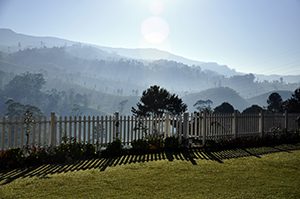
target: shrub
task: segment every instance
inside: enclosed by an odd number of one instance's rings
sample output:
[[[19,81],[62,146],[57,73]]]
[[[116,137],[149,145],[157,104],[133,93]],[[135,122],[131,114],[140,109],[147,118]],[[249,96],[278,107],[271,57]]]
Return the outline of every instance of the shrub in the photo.
[[[235,139],[229,138],[230,139],[212,140],[207,140],[205,145],[205,149],[208,150],[214,150],[212,151],[228,149],[241,148],[253,147],[270,146],[274,146],[280,144],[292,144],[299,143],[300,141],[300,135],[299,131],[291,132],[285,132],[282,130],[279,132],[277,129],[276,132],[267,133],[262,137],[258,136],[244,137],[239,137]]]
[[[132,147],[132,151],[136,153],[140,153],[138,154],[148,152],[150,148],[148,141],[145,139],[139,139],[137,140],[133,140],[131,143]]]
[[[217,148],[217,144],[216,141],[212,140],[206,140],[205,144],[204,148],[205,146],[205,149],[210,149]]]
[[[178,137],[173,136],[171,137],[167,137],[164,141],[164,148],[167,150],[177,150],[181,147],[180,146]]]
[[[24,165],[24,161],[25,159],[24,154],[22,149],[18,148],[19,149],[10,149],[6,151],[1,152],[0,159],[0,169],[11,169],[20,167]]]
[[[44,148],[32,146],[31,148],[27,148],[23,149],[23,153],[25,154],[24,162],[24,166],[34,166],[49,162],[49,154],[47,150],[47,148]]]
[[[120,139],[117,139],[111,143],[108,144],[106,149],[107,150],[103,151],[102,155],[105,157],[112,157],[121,155],[123,150],[122,144]]]
[[[154,151],[163,149],[164,140],[163,139],[163,135],[151,134],[153,135],[148,135],[146,138],[147,141],[149,145],[149,149],[151,150],[155,150]]]
[[[91,144],[86,144],[84,145],[83,146],[83,157],[84,159],[88,159],[96,157],[97,154],[95,146]]]

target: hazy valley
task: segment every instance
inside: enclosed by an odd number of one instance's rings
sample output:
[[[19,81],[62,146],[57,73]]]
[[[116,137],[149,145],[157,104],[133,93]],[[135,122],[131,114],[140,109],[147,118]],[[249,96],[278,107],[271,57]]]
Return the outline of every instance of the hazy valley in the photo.
[[[0,29],[0,86],[1,90],[0,107],[2,115],[5,114],[5,102],[14,96],[7,91],[7,86],[16,75],[20,75],[26,72],[42,74],[45,81],[40,90],[42,97],[34,102],[27,96],[18,96],[15,100],[23,104],[31,104],[40,108],[44,114],[48,115],[50,111],[56,111],[59,115],[78,114],[100,115],[111,114],[117,111],[123,114],[131,114],[131,107],[137,103],[143,91],[150,86],[155,84],[163,87],[174,93],[178,94],[188,106],[189,111],[197,110],[192,106],[198,100],[211,100],[213,108],[224,102],[228,102],[241,111],[253,104],[257,104],[261,106],[266,106],[266,101],[271,92],[278,91],[284,99],[290,98],[291,94],[300,84],[300,76],[268,76],[256,74],[243,74],[226,66],[215,63],[190,60],[167,52],[154,49],[131,49],[103,47],[89,44],[85,44],[51,37],[37,37],[19,34],[7,29]],[[50,96],[56,98],[56,102],[50,101]]]

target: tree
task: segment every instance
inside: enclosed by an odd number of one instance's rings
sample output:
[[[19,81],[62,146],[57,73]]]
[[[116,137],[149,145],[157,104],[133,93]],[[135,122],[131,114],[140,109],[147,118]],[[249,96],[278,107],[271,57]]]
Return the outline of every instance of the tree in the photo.
[[[211,112],[211,106],[213,103],[212,101],[208,99],[209,100],[198,100],[193,106],[200,112]]]
[[[260,113],[263,109],[263,108],[257,105],[252,105],[252,106],[245,109],[242,113],[249,114],[255,114]]]
[[[38,102],[42,95],[41,89],[46,82],[42,74],[38,73],[39,74],[35,74],[27,72],[20,75],[16,75],[4,88],[4,92],[7,97],[12,98],[16,101],[18,101],[24,103],[36,104]]]
[[[26,112],[29,111],[31,114],[32,112],[33,117],[39,117],[43,116],[43,114],[41,110],[37,107],[30,105],[25,105],[15,101],[11,99],[10,99],[5,103],[7,107],[7,111],[6,116],[10,118],[15,117],[23,117]]]
[[[177,115],[181,114],[187,110],[187,105],[182,102],[182,98],[181,100],[177,95],[169,93],[167,90],[156,85],[155,85],[142,92],[143,93],[139,103],[137,103],[137,109],[133,107],[132,108],[132,113],[138,116],[147,116],[151,115],[156,116],[161,116],[165,113],[169,113],[173,115]]]
[[[283,112],[283,101],[280,95],[276,92],[273,93],[269,95],[271,96],[268,97],[267,104],[268,102],[267,110],[274,113],[278,113]]]
[[[284,102],[284,106],[285,110],[286,110],[291,113],[300,113],[300,87],[296,89],[292,95],[292,97]]]
[[[222,104],[216,107],[215,106],[214,113],[233,113],[234,111],[234,107],[230,104],[227,102],[223,102]]]

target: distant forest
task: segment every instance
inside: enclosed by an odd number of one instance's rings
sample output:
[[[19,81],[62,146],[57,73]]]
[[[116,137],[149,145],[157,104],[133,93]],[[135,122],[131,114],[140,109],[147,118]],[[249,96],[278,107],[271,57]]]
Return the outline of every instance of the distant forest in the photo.
[[[137,102],[143,90],[152,85],[158,85],[167,89],[183,98],[190,111],[197,110],[192,106],[199,100],[212,100],[214,108],[225,100],[241,111],[256,102],[248,100],[254,97],[275,91],[293,91],[300,86],[300,83],[286,83],[283,77],[273,81],[258,81],[253,74],[238,75],[227,77],[211,70],[202,70],[200,66],[190,65],[168,60],[158,60],[154,61],[130,59],[103,52],[103,56],[96,57],[92,56],[93,48],[77,45],[64,47],[22,49],[14,53],[0,52],[0,87],[1,91],[0,102],[0,111],[3,116],[7,106],[6,101],[10,99],[21,104],[38,106],[46,116],[53,110],[60,115],[68,115],[91,114],[97,115],[110,114],[117,111],[123,114],[131,114],[130,110]],[[234,93],[224,98],[224,93]]]

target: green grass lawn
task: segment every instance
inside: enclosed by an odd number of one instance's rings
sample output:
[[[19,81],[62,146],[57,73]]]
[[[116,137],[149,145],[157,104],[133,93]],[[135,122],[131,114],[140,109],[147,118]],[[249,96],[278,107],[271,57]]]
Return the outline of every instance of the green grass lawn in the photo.
[[[265,198],[290,198],[300,199],[300,150],[289,150],[289,146],[280,146],[274,148],[270,147],[260,148],[232,150],[213,153],[208,153],[196,151],[190,154],[170,155],[162,154],[139,156],[129,156],[108,160],[101,159],[90,161],[84,161],[71,165],[46,165],[30,170],[4,172],[0,173],[0,198]]]

